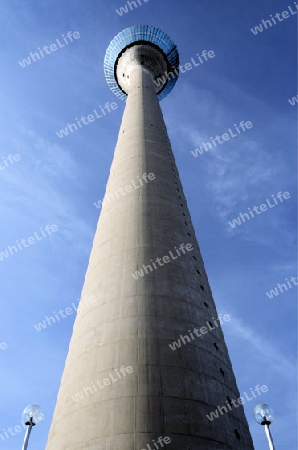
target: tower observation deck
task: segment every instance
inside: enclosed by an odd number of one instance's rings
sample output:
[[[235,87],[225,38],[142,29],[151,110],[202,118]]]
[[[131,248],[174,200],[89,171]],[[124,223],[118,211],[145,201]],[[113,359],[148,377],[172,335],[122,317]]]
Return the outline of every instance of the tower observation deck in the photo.
[[[176,46],[164,32],[152,26],[140,25],[123,30],[111,42],[104,58],[104,70],[107,82],[114,94],[126,102],[102,208],[94,239],[80,302],[66,361],[46,450],[156,450],[164,448],[171,450],[253,450],[253,445],[242,405],[232,406],[232,401],[240,397],[215,305],[161,110],[159,101],[168,95],[176,83],[179,73],[179,56]],[[206,417],[217,410],[219,417]],[[114,195],[119,190],[125,194]]]
[[[178,78],[177,72],[179,69],[179,56],[176,45],[172,41],[165,33],[157,28],[146,25],[141,25],[128,28],[119,33],[112,41],[107,49],[104,61],[104,70],[107,83],[114,94],[125,101],[129,91],[131,70],[139,65],[151,72],[156,87],[155,92],[160,100],[167,96],[173,88]],[[162,82],[161,78],[167,74],[171,74],[169,78]]]

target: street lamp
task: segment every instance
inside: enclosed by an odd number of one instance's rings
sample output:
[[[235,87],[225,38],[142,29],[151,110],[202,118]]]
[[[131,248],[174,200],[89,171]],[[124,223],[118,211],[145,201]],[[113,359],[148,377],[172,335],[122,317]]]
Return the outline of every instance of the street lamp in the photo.
[[[41,408],[37,405],[28,405],[24,410],[22,414],[22,420],[25,425],[27,425],[27,428],[23,445],[22,450],[27,450],[30,434],[33,426],[37,425],[43,418],[43,414]]]
[[[267,436],[269,444],[269,449],[271,450],[275,450],[275,449],[272,437],[270,432],[269,425],[273,422],[274,418],[274,416],[272,408],[268,405],[264,403],[262,403],[257,405],[254,409],[254,417],[257,422],[265,428],[265,432]]]

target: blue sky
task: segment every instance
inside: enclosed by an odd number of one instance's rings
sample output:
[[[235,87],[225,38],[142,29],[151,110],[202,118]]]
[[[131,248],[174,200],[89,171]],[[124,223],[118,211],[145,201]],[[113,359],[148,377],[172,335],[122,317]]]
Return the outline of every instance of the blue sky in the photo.
[[[41,240],[0,261],[1,283],[0,344],[6,342],[7,348],[0,351],[1,400],[0,405],[1,430],[18,425],[23,408],[33,402],[42,406],[46,418],[32,432],[30,450],[39,450],[45,447],[75,315],[71,315],[39,332],[33,326],[54,312],[77,303],[83,283],[99,212],[93,203],[103,198],[124,105],[110,91],[104,79],[103,60],[106,48],[116,33],[129,26],[146,23],[163,29],[177,44],[182,65],[206,50],[215,51],[215,57],[181,75],[173,91],[161,104],[218,311],[232,315],[231,321],[224,324],[224,331],[240,392],[247,392],[258,384],[266,384],[269,390],[259,399],[273,406],[276,418],[271,430],[278,450],[296,448],[296,381],[297,291],[295,286],[270,298],[265,294],[296,274],[296,137],[297,103],[292,107],[288,100],[297,95],[297,13],[255,35],[249,30],[266,19],[296,6],[287,0],[258,1],[152,0],[121,16],[115,11],[125,4],[124,0],[106,2],[98,0],[34,1],[3,0],[0,5],[1,70],[0,155],[0,213],[0,252],[37,233]],[[77,117],[86,116],[107,102],[116,102],[119,108],[61,139],[55,134]],[[254,127],[195,158],[190,152],[217,135],[221,135],[242,121],[250,121]],[[53,44],[69,31],[79,31],[81,37],[25,67],[17,63],[39,48]],[[280,192],[290,192],[290,198],[234,228],[228,223],[249,209],[264,203]],[[251,418],[255,400],[244,404],[256,450],[266,448],[265,431]],[[24,433],[17,433],[0,444],[6,450],[21,448]],[[58,231],[41,235],[47,224],[56,224]],[[9,154],[21,156],[11,164],[7,158]]]

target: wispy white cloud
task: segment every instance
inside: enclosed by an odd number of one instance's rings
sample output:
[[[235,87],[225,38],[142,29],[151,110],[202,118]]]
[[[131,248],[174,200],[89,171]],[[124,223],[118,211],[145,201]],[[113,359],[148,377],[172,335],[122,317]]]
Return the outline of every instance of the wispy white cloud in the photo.
[[[75,199],[66,194],[65,181],[73,184],[72,188],[75,193],[82,189],[79,175],[80,171],[78,163],[73,159],[70,153],[58,145],[48,141],[31,130],[21,128],[18,135],[15,139],[16,146],[22,142],[22,146],[19,152],[21,159],[18,163],[2,171],[0,180],[2,201],[1,206],[1,215],[8,217],[18,217],[18,224],[22,223],[28,227],[44,226],[50,220],[54,223],[59,223],[59,239],[71,239],[75,244],[72,248],[81,250],[85,243],[90,241],[94,231],[89,223],[77,215]]]
[[[253,354],[260,362],[264,366],[269,370],[279,374],[293,382],[296,378],[297,374],[297,368],[295,364],[288,360],[286,356],[279,350],[279,348],[271,343],[266,336],[262,335],[248,325],[244,324],[242,320],[231,314],[232,320],[231,324],[234,326],[225,327],[225,335],[231,334],[235,338],[245,340],[253,349]]]
[[[237,96],[238,107],[233,109],[229,103],[225,104],[222,100],[217,98],[214,91],[204,91],[192,85],[187,86],[185,96],[192,99],[201,99],[191,104],[193,111],[193,120],[185,121],[184,117],[190,115],[175,112],[173,120],[174,135],[181,148],[184,157],[188,157],[193,170],[197,164],[202,184],[212,199],[212,214],[218,218],[224,225],[225,234],[230,237],[236,234],[241,236],[243,240],[264,245],[269,245],[273,243],[273,237],[268,231],[264,233],[264,226],[256,226],[258,219],[246,226],[231,228],[228,222],[247,210],[263,203],[279,191],[290,191],[293,187],[293,180],[286,176],[288,169],[288,162],[284,152],[275,147],[274,136],[283,136],[284,142],[290,145],[287,130],[277,111],[271,110],[259,98],[252,96],[244,90],[226,80],[227,84],[222,89],[231,91],[233,97]],[[238,136],[196,157],[191,154],[191,150],[210,140],[210,136],[221,135],[239,119],[253,121],[252,117],[245,117],[246,106],[249,111],[268,111],[268,122],[254,123],[253,128],[242,133]],[[275,230],[280,235],[288,234],[288,222],[285,213],[284,205],[274,210],[273,214],[262,215],[261,219],[267,217],[270,222],[270,229]],[[183,105],[187,113],[189,105]],[[217,89],[221,87],[221,82],[217,84]]]
[[[271,270],[277,272],[281,273],[281,277],[283,273],[284,274],[288,275],[288,273],[293,273],[294,275],[297,271],[297,261],[289,262],[288,260],[288,262],[284,264],[280,264],[274,263],[271,265]]]
[[[208,157],[204,160],[208,177],[208,187],[212,192],[213,197],[217,204],[217,213],[222,220],[226,221],[230,214],[238,213],[237,208],[242,207],[244,201],[248,208],[255,200],[253,195],[259,195],[260,185],[263,191],[265,183],[269,190],[268,195],[270,195],[274,184],[274,179],[283,167],[283,161],[277,156],[266,153],[256,141],[248,139],[244,140],[244,136],[239,136],[230,148],[224,148],[224,143],[220,148],[216,148],[207,155],[201,155]]]

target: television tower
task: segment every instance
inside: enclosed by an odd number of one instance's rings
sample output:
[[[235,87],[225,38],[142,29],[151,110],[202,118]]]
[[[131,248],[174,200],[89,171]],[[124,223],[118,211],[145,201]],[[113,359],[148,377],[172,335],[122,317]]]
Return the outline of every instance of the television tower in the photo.
[[[234,407],[232,401],[240,396],[192,223],[159,103],[173,89],[179,74],[179,55],[176,47],[170,38],[158,28],[146,25],[126,28],[112,40],[105,55],[104,68],[106,79],[112,91],[126,103],[102,208],[98,223],[57,401],[46,450],[158,450],[162,448],[172,450],[254,450],[242,404]],[[216,409],[219,417],[211,420],[206,416]]]

